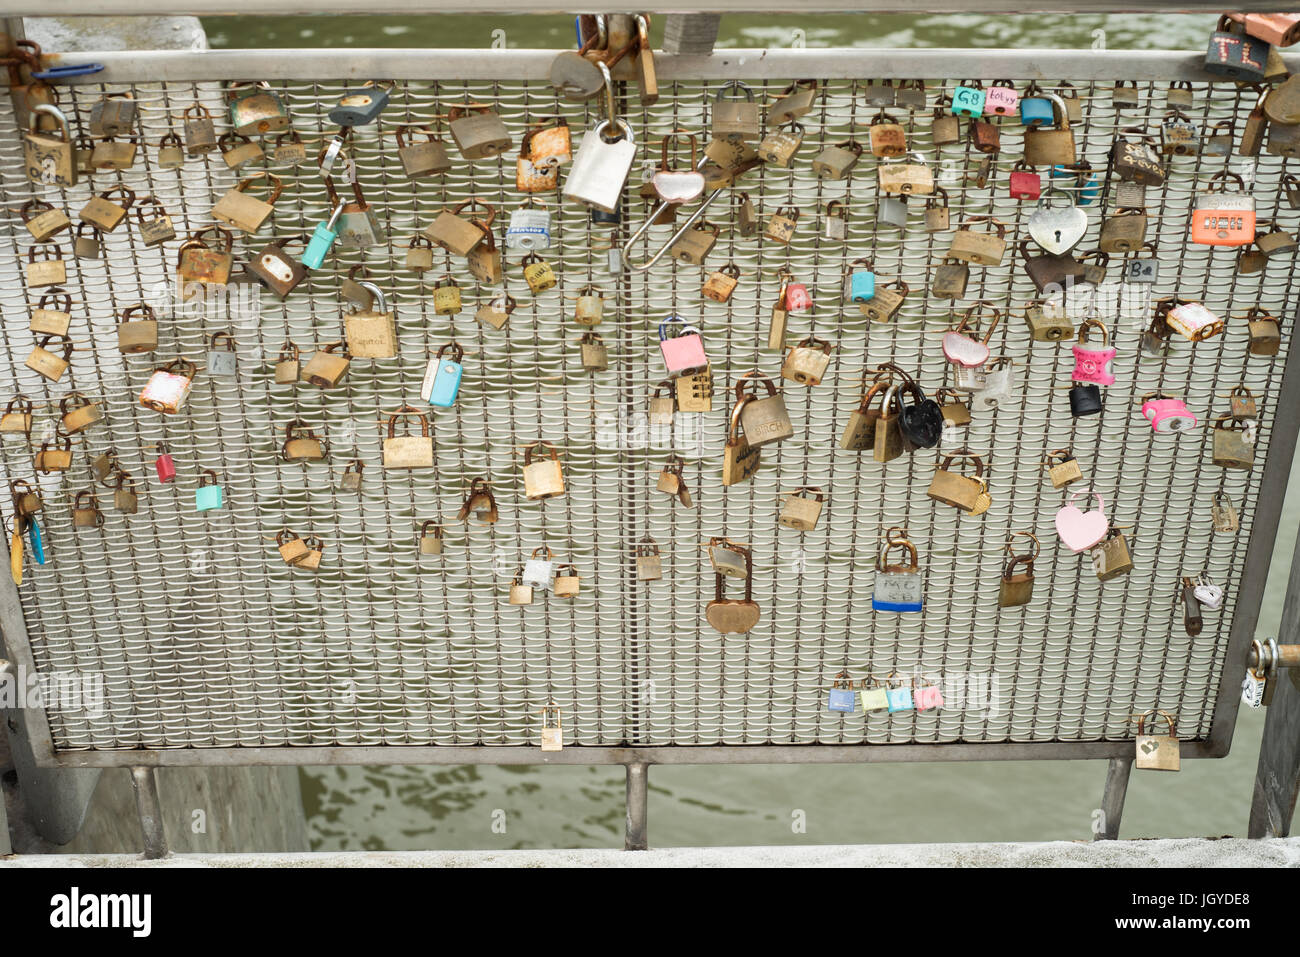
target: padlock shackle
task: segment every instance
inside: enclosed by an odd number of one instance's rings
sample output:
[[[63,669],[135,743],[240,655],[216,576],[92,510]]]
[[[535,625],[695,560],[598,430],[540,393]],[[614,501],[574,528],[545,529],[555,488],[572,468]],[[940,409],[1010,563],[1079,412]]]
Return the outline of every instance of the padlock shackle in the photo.
[[[1030,565],[1030,571],[1032,571],[1032,565],[1039,555],[1041,550],[1041,544],[1039,540],[1032,532],[1026,531],[1008,532],[1005,549],[1013,558],[1012,565],[1016,562],[1025,562]],[[1034,542],[1034,552],[1030,555],[1016,556],[1012,547],[1014,539],[1021,536],[1027,537]]]
[[[414,416],[420,420],[421,430],[421,437],[430,437],[428,416],[417,408],[408,404],[404,404],[388,417],[387,426],[387,438],[396,438],[396,425],[399,417],[409,417]]]
[[[750,402],[755,401],[755,397],[751,395],[746,394],[738,399],[731,412],[728,429],[727,444],[734,444],[738,442],[740,437],[738,431],[740,424],[740,416],[745,405]]]
[[[378,313],[383,314],[388,314],[386,298],[380,288],[374,283],[367,281],[358,281],[357,284],[371,293],[378,305]]]

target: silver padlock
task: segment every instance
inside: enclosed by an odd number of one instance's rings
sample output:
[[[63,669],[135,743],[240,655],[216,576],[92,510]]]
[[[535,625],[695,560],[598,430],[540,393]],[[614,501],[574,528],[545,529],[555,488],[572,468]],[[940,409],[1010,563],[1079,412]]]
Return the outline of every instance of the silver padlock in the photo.
[[[613,141],[606,140],[604,135],[611,123],[606,119],[584,135],[563,188],[563,197],[611,214],[618,208],[636,153],[631,127],[621,118],[617,123],[622,135]]]
[[[545,546],[540,546],[533,552],[531,557],[526,561],[520,577],[523,584],[538,589],[545,590],[551,588],[555,575],[555,565],[551,550]],[[545,553],[545,558],[538,558],[539,553]]]
[[[234,378],[237,373],[237,366],[234,340],[229,332],[217,332],[212,335],[210,341],[210,349],[207,354],[206,361],[206,371],[209,376],[219,378]],[[220,347],[222,340],[225,340],[225,348]]]
[[[975,392],[971,401],[973,408],[982,411],[991,411],[997,409],[1000,403],[1012,401],[1013,377],[1013,369],[1014,361],[1008,357],[1002,356],[991,361],[981,368],[983,375],[983,388]]]
[[[505,244],[507,248],[533,252],[549,248],[551,241],[550,227],[552,218],[549,210],[524,205],[512,212],[505,236]]]
[[[879,225],[902,229],[906,229],[908,211],[906,197],[885,195],[879,197],[877,211],[877,221]]]

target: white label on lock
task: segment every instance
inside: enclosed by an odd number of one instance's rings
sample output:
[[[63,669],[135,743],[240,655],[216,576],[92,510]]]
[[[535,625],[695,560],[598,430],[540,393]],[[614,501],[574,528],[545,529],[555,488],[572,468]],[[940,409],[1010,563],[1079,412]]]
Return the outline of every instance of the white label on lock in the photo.
[[[292,268],[280,257],[270,253],[266,253],[261,256],[259,261],[262,268],[271,276],[279,282],[290,282],[293,278]]]
[[[1251,708],[1258,708],[1262,706],[1266,679],[1258,677],[1253,672],[1248,670],[1242,685],[1242,694],[1241,699],[1244,704]]]
[[[554,577],[554,561],[539,559],[528,559],[525,564],[521,577],[522,584],[545,590],[551,588]]]
[[[535,251],[547,249],[551,243],[549,211],[543,209],[521,208],[512,212],[505,238],[505,243],[508,248]]]

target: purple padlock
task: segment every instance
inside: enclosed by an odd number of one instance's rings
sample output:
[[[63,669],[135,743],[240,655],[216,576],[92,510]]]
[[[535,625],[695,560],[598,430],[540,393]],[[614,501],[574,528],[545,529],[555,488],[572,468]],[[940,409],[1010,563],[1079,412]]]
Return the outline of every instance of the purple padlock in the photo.
[[[684,320],[675,315],[670,315],[659,327],[661,353],[669,376],[674,377],[690,376],[706,371],[709,364],[704,349],[702,338],[697,328],[686,324]],[[680,328],[670,331],[674,323],[680,324]]]

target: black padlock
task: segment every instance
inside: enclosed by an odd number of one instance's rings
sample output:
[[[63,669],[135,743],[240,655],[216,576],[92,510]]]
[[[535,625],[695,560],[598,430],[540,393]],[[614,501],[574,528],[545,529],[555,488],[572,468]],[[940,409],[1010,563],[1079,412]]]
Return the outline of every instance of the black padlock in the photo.
[[[931,448],[937,446],[942,436],[944,422],[942,410],[937,402],[927,397],[919,385],[914,381],[909,381],[899,388],[899,394],[903,396],[909,395],[913,397],[913,403],[902,405],[899,417],[899,427],[909,444],[918,448]]]
[[[1069,399],[1072,416],[1077,417],[1099,414],[1103,407],[1099,385],[1077,383],[1069,390]]]
[[[1226,15],[1221,17],[1217,28],[1210,38],[1203,68],[1208,73],[1225,76],[1242,83],[1257,83],[1263,81],[1269,53],[1269,44],[1240,30],[1234,31],[1232,21]]]

